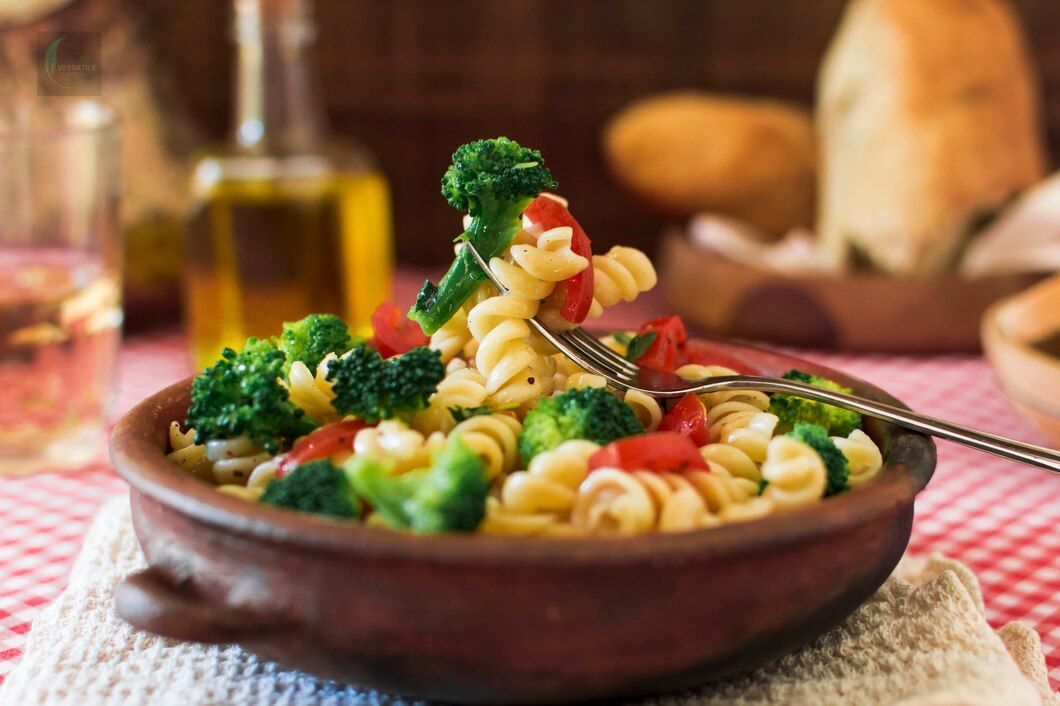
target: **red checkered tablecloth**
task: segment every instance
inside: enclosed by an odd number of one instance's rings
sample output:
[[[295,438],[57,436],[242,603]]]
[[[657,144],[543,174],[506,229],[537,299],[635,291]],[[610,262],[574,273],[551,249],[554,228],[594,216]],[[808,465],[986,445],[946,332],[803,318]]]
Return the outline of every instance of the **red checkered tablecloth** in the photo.
[[[910,551],[917,553],[941,552],[971,566],[981,582],[989,620],[996,626],[1018,619],[1033,627],[1042,638],[1054,689],[1060,680],[1060,477],[943,442],[939,444],[939,466],[932,482],[919,498]],[[105,498],[124,491],[123,483],[104,461],[80,471],[19,478],[0,478],[0,682],[16,663],[35,615],[61,591],[83,535],[96,509]],[[889,391],[919,411],[1005,435],[1041,443],[1007,403],[986,361],[974,356],[909,357],[799,353],[807,357],[865,379]],[[121,352],[117,415],[149,394],[189,374],[181,335],[169,333],[129,340]],[[654,303],[649,301],[622,316],[628,320],[641,320]],[[410,277],[399,282],[399,294],[406,294],[420,278]]]

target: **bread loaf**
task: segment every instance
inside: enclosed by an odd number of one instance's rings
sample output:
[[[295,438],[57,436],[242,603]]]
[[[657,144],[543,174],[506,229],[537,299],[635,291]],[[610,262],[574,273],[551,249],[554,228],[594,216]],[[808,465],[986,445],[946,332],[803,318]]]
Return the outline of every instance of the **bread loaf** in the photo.
[[[821,156],[821,171],[818,231],[825,249],[840,263],[859,255],[881,270],[897,273],[928,273],[951,268],[972,225],[1043,176],[1044,162],[1035,79],[1017,21],[1005,0],[852,0],[824,60],[818,84],[817,125]]]
[[[782,235],[795,226],[811,226],[815,199],[815,149],[810,114],[804,109],[772,101],[719,97],[704,93],[682,92],[642,99],[614,117],[604,133],[604,154],[615,177],[643,202],[666,215],[685,217],[704,211],[734,216],[774,235]]]

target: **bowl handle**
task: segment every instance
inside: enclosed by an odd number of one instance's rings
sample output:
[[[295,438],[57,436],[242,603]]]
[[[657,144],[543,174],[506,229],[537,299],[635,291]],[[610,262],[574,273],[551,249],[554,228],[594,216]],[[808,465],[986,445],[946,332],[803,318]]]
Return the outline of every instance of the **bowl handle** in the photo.
[[[224,644],[252,638],[258,638],[283,631],[284,627],[278,619],[271,619],[249,612],[215,607],[198,600],[156,569],[149,568],[129,576],[118,585],[115,595],[115,607],[118,615],[134,627],[162,636],[179,640],[213,644]]]

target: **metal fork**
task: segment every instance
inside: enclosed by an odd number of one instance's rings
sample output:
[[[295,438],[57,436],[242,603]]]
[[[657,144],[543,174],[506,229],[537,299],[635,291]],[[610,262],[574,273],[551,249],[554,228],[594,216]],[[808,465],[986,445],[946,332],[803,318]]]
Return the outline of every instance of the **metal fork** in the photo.
[[[904,428],[951,441],[989,453],[1028,464],[1060,474],[1060,451],[1021,442],[924,415],[902,408],[785,379],[745,375],[719,376],[700,381],[687,381],[673,374],[639,367],[609,348],[598,339],[579,327],[564,331],[555,331],[532,317],[527,324],[565,355],[586,370],[604,377],[610,385],[622,391],[634,390],[659,398],[680,397],[690,392],[698,394],[738,390],[750,390],[785,394],[817,401],[883,420]],[[509,290],[498,280],[487,263],[469,242],[464,243],[489,279],[502,294]]]

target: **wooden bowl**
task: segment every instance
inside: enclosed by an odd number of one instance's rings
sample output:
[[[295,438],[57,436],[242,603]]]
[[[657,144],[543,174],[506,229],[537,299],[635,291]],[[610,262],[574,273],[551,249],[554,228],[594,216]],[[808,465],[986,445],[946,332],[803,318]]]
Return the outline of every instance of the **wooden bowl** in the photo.
[[[662,245],[659,284],[668,303],[686,320],[713,334],[806,347],[908,354],[913,353],[974,352],[980,348],[979,326],[984,310],[1002,297],[1021,291],[1041,279],[1043,275],[1007,275],[971,279],[952,274],[924,277],[904,277],[867,273],[839,277],[829,274],[787,275],[738,263],[698,247],[681,234],[668,234]]]
[[[982,322],[982,337],[984,349],[1005,391],[1013,405],[1024,418],[1047,438],[1055,448],[1060,448],[1060,358],[1052,357],[1034,348],[1029,344],[1060,329],[1060,275],[1057,275],[1016,296],[1005,299],[989,309]]]
[[[928,483],[935,465],[935,447],[930,438],[874,422],[867,429],[884,450],[885,468],[869,485],[807,509],[743,524],[693,532],[620,538],[549,539],[462,535],[425,536],[366,528],[255,504],[221,493],[165,460],[168,422],[183,418],[189,402],[189,380],[158,392],[128,413],[114,429],[110,451],[117,470],[130,483],[134,527],[150,568],[127,579],[116,594],[117,612],[134,626],[172,638],[215,643],[238,643],[256,654],[289,667],[391,693],[460,702],[566,702],[636,696],[680,689],[758,666],[793,649],[834,626],[877,590],[899,560],[909,540],[915,495]],[[867,383],[798,359],[733,344],[714,345],[770,375],[797,367],[841,381],[867,397],[893,404],[900,402]]]

